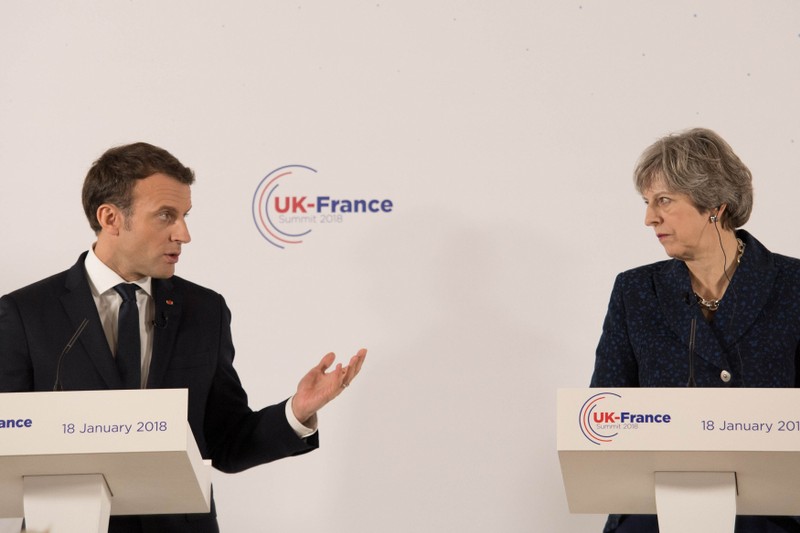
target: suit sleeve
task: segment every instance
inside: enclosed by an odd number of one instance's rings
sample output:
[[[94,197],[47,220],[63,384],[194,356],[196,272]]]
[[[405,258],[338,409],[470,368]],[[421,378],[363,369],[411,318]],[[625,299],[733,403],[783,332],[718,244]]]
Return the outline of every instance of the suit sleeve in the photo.
[[[795,356],[794,360],[795,372],[795,380],[794,387],[796,388],[800,387],[800,343],[799,341],[795,349]]]
[[[308,452],[318,447],[318,435],[314,434],[306,439],[299,438],[290,425],[285,414],[285,401],[254,412],[248,406],[247,395],[233,366],[234,352],[230,329],[231,313],[220,295],[221,317],[217,363],[208,396],[203,430],[209,453],[215,468],[228,473],[236,472],[275,460]]]
[[[33,390],[32,367],[27,345],[25,331],[17,305],[11,297],[7,295],[0,298],[0,392],[25,392]]]
[[[591,387],[639,387],[638,366],[629,336],[627,313],[624,296],[625,286],[625,275],[621,274],[616,277],[603,327],[602,334],[596,350],[595,366],[591,382]]]

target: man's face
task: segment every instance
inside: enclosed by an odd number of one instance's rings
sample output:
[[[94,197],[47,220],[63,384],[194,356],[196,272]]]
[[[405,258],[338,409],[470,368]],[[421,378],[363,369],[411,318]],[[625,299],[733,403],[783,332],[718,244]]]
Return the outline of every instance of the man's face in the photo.
[[[191,206],[190,186],[164,174],[157,173],[139,181],[134,185],[131,215],[127,217],[121,214],[122,222],[112,255],[109,266],[129,282],[148,276],[155,278],[168,278],[174,275],[175,265],[178,261],[182,244],[189,243],[191,238],[185,221]]]

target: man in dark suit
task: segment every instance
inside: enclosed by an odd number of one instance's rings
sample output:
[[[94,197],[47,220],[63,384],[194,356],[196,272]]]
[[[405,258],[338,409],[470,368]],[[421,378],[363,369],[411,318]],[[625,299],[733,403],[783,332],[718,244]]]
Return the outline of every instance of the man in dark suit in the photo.
[[[194,173],[165,150],[142,142],[110,149],[93,164],[83,185],[83,205],[96,238],[96,243],[68,270],[0,298],[0,392],[137,388],[188,388],[189,394],[188,418],[202,456],[211,459],[214,467],[224,472],[236,472],[280,458],[305,453],[318,447],[316,412],[343,391],[358,374],[367,354],[361,349],[344,367],[341,363],[328,372],[336,357],[331,352],[303,377],[290,400],[253,412],[233,365],[234,350],[230,330],[231,315],[221,295],[173,275],[183,245],[191,241],[185,219],[191,207],[190,185],[194,182]],[[113,533],[219,532],[213,500],[209,514],[111,517],[109,531]],[[88,323],[59,368],[59,353],[84,320]],[[125,326],[134,324],[132,335]]]

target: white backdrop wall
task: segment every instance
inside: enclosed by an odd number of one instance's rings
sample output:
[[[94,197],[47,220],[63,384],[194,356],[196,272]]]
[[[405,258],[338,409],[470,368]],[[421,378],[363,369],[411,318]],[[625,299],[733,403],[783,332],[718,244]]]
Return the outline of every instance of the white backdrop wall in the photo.
[[[748,228],[773,250],[800,257],[795,220],[800,187],[800,4],[796,1],[397,1],[282,2],[1,0],[0,5],[0,248],[2,252],[2,294],[68,267],[93,241],[78,201],[82,179],[91,162],[111,145],[143,140],[165,147],[197,172],[190,225],[194,241],[186,247],[177,273],[224,293],[233,312],[238,368],[255,407],[279,401],[291,394],[299,377],[330,349],[345,358],[363,345],[371,351],[359,381],[322,413],[320,451],[214,480],[223,531],[308,532],[599,531],[604,517],[568,514],[555,451],[555,388],[587,385],[613,277],[621,270],[663,258],[663,251],[643,221],[643,205],[631,186],[631,170],[640,151],[663,134],[699,125],[722,133],[755,174],[756,207]],[[392,213],[345,216],[340,224],[316,225],[302,244],[277,249],[260,236],[251,216],[251,201],[261,178],[283,165],[308,165],[319,172],[304,192],[342,198],[390,198]]]

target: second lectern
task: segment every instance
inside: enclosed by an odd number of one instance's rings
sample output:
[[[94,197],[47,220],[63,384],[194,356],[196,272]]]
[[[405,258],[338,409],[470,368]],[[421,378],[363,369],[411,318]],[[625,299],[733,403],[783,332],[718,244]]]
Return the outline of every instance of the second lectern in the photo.
[[[733,532],[735,515],[800,515],[800,391],[796,389],[621,388],[617,389],[563,389],[558,391],[557,444],[563,479],[570,511],[576,513],[625,514],[657,514],[661,533]]]

